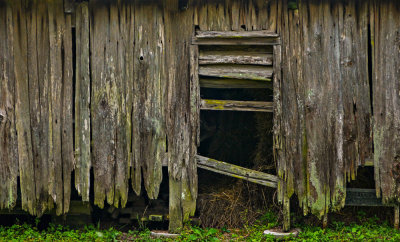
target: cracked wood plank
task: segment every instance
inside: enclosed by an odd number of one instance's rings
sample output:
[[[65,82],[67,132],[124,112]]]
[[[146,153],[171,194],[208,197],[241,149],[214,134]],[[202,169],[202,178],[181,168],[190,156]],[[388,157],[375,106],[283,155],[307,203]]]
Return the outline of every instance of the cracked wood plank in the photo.
[[[245,111],[268,112],[273,112],[273,102],[250,101],[244,101],[222,100],[218,100],[202,99],[201,102],[201,106],[200,106],[202,110],[212,110],[229,111],[227,110],[234,111]]]

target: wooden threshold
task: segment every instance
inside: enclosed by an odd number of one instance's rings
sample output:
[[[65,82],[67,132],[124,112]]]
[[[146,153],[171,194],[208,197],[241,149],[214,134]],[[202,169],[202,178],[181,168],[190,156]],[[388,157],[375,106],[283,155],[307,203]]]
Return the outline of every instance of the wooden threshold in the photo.
[[[201,102],[200,106],[201,110],[207,110],[230,111],[243,111],[264,112],[273,112],[273,102],[250,101],[244,101],[222,100],[218,100],[202,99]]]
[[[196,157],[198,167],[221,174],[241,179],[251,182],[274,188],[277,188],[278,177],[277,176],[253,170],[235,165],[209,158],[198,155]]]

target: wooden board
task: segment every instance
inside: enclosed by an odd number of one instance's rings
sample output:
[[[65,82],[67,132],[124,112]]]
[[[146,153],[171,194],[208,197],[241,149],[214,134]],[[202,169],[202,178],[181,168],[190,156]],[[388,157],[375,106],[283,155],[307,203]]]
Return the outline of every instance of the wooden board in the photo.
[[[91,125],[90,114],[90,83],[89,34],[89,12],[88,3],[82,3],[77,6],[75,18],[76,50],[75,83],[75,164],[75,187],[83,201],[89,201],[90,180],[91,154],[90,144],[91,140],[90,129]]]
[[[231,111],[245,111],[266,112],[273,112],[273,102],[250,101],[244,101],[222,100],[218,100],[202,99],[201,101],[200,108],[203,110],[208,110]]]
[[[274,188],[278,187],[277,186],[278,177],[273,175],[249,169],[231,164],[213,159],[198,155],[196,156],[198,167],[222,174],[245,180]]]
[[[199,67],[199,75],[202,77],[214,77],[223,78],[238,79],[242,79],[262,81],[271,81],[273,70],[272,72],[272,68],[262,66],[244,65],[203,65]]]

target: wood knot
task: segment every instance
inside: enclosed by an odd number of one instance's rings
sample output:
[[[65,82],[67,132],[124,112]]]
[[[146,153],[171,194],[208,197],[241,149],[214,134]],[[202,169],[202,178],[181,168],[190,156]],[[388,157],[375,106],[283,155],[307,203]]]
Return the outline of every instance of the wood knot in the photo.
[[[4,120],[5,122],[6,117],[6,113],[5,110],[1,109],[0,110],[0,122],[1,124]]]

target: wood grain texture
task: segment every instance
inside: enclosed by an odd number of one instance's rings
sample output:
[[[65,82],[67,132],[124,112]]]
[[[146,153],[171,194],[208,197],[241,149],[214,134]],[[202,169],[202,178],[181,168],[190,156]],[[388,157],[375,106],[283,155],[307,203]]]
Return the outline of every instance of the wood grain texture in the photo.
[[[14,58],[15,88],[15,107],[16,127],[18,143],[18,151],[19,171],[21,194],[21,198],[22,208],[32,214],[36,214],[36,197],[34,168],[33,164],[32,143],[30,124],[29,90],[29,86],[27,60],[27,31],[26,24],[27,18],[23,1],[12,1],[13,17],[13,44]]]
[[[374,24],[371,30],[373,34],[372,44],[373,58],[373,101],[374,123],[373,129],[374,133],[374,163],[376,188],[377,196],[381,196],[383,203],[387,203],[391,201],[400,201],[399,193],[400,189],[400,181],[399,136],[400,118],[399,120],[400,108],[400,101],[399,96],[400,86],[398,81],[400,76],[400,72],[398,67],[400,63],[400,35],[398,31],[393,31],[393,29],[399,29],[400,23],[398,16],[400,12],[400,7],[398,3],[387,1],[374,1],[372,8],[374,20]]]
[[[115,155],[116,134],[117,96],[118,96],[116,78],[117,78],[116,67],[117,55],[115,47],[116,43],[111,41],[110,19],[115,17],[111,11],[111,4],[108,4],[92,1],[89,6],[92,20],[90,23],[91,59],[91,75],[92,79],[91,98],[92,150],[92,160],[94,175],[94,203],[103,209],[104,205],[104,201],[107,197],[108,204],[113,204],[114,195]]]
[[[202,77],[214,77],[223,78],[238,79],[242,79],[262,81],[271,81],[273,72],[271,68],[263,66],[243,65],[204,65],[199,67],[199,75]]]
[[[206,110],[233,111],[245,111],[266,112],[273,112],[273,102],[250,101],[245,101],[223,100],[217,100],[203,99],[202,98],[200,107],[202,110]]]
[[[169,213],[170,219],[169,230],[172,232],[178,232],[183,226],[183,221],[187,221],[190,215],[194,215],[196,205],[197,191],[197,168],[195,158],[196,148],[198,137],[197,132],[198,116],[190,116],[191,111],[198,114],[198,88],[195,84],[196,77],[190,74],[197,71],[190,69],[190,44],[193,32],[193,9],[190,8],[185,11],[164,11],[165,29],[165,42],[166,60],[168,71],[168,86],[166,100],[166,117],[168,144],[168,157],[169,187],[170,191],[169,204]],[[196,55],[196,51],[192,48],[192,56]],[[174,28],[178,23],[181,28]],[[168,1],[168,4],[173,4],[174,1]],[[194,121],[193,125],[190,120]]]
[[[226,89],[237,88],[257,88],[257,89],[261,88],[265,89],[267,88],[272,89],[272,83],[269,81],[263,81],[244,79],[219,78],[200,78],[199,83],[200,81],[200,86],[206,88],[222,88]]]
[[[133,130],[134,142],[133,146],[134,152],[134,169],[132,172],[133,187],[136,187],[136,192],[140,192],[140,172],[143,172],[144,185],[149,198],[153,199],[157,198],[162,177],[162,162],[166,154],[165,108],[164,105],[164,94],[166,89],[165,66],[165,54],[164,45],[165,41],[163,23],[163,12],[160,6],[149,5],[138,2],[135,6],[135,41],[134,66],[136,67],[134,77],[134,85]]]
[[[63,64],[62,101],[62,112],[61,116],[62,122],[62,175],[63,197],[63,202],[62,213],[66,213],[69,211],[71,195],[71,174],[75,165],[74,152],[74,142],[73,138],[74,134],[73,125],[73,67],[72,32],[72,28],[71,26],[72,16],[68,14],[69,15],[65,15],[65,24],[63,37],[62,60]]]
[[[15,117],[15,82],[13,56],[13,23],[11,6],[5,4],[2,0],[0,3],[0,209],[11,209],[16,205],[17,197],[18,158],[17,147],[17,141]]]
[[[88,3],[80,3],[77,8],[75,18],[76,48],[75,57],[76,55],[75,77],[75,148],[75,187],[83,201],[89,201],[91,157],[91,151],[90,147],[91,137],[90,126],[91,128],[90,111],[90,70],[89,27],[89,14]]]
[[[219,50],[214,52],[205,52],[200,54],[199,59],[199,65],[216,64],[232,64],[255,65],[272,65],[272,54],[267,54],[251,53],[243,51],[243,52],[232,53],[232,51],[220,52]]]
[[[283,2],[280,28],[282,43],[282,80],[274,80],[275,103],[275,154],[278,160],[278,172],[281,183],[278,187],[279,199],[283,202],[295,192],[305,213],[311,212],[322,218],[329,210],[334,211],[344,206],[346,182],[355,178],[357,168],[372,151],[370,120],[371,114],[371,105],[369,95],[369,87],[367,56],[368,48],[367,43],[368,37],[362,29],[367,30],[368,2],[356,1],[347,4],[337,3],[331,4],[314,1],[307,1],[300,5],[298,10],[287,10],[287,4]],[[317,22],[321,25],[311,24]]]

